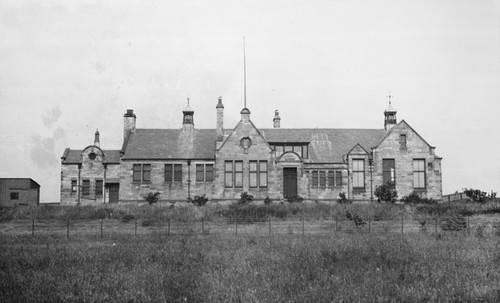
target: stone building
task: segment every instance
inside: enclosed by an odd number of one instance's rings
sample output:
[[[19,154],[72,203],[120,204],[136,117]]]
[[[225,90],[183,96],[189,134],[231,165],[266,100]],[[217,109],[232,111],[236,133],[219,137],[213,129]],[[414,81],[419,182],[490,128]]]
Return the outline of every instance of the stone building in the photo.
[[[216,129],[195,129],[194,110],[188,105],[183,111],[182,127],[178,129],[142,129],[136,127],[137,116],[129,109],[124,116],[123,147],[119,150],[102,150],[99,146],[99,132],[95,133],[95,143],[81,150],[66,149],[62,157],[61,182],[61,202],[66,203],[98,203],[139,201],[150,192],[161,192],[160,200],[181,201],[203,195],[214,201],[237,200],[242,192],[251,193],[258,201],[269,197],[274,200],[295,196],[300,196],[306,200],[335,201],[342,191],[353,201],[371,201],[376,186],[388,181],[393,182],[400,197],[417,191],[422,197],[442,200],[441,159],[435,153],[435,148],[428,143],[405,121],[397,122],[395,109],[390,105],[384,112],[384,129],[280,129],[281,118],[277,110],[273,120],[273,128],[259,129],[252,123],[250,109],[244,108],[241,112],[241,119],[234,128],[225,129],[223,125],[224,107],[220,97],[216,109]]]

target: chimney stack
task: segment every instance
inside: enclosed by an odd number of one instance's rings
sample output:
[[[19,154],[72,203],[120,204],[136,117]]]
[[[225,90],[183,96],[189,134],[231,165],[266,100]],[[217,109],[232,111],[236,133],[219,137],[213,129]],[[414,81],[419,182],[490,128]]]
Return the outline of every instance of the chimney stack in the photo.
[[[99,133],[98,128],[95,133],[94,147],[95,146],[100,147]]]
[[[133,109],[127,109],[127,111],[125,115],[124,116],[124,144],[127,140],[131,133],[135,132],[136,126],[136,116],[133,112]]]
[[[280,121],[281,119],[279,115],[279,111],[277,110],[275,110],[275,115],[273,119],[274,128],[280,128]]]
[[[223,113],[224,107],[222,103],[222,97],[219,97],[218,99],[218,103],[216,107],[217,117],[216,133],[217,137],[217,141],[223,141]]]

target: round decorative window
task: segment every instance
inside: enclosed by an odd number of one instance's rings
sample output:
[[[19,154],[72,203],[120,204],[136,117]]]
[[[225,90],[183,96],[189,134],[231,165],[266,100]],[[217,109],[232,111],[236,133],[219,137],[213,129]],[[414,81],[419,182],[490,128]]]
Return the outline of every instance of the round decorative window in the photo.
[[[240,142],[240,146],[245,149],[251,148],[250,147],[252,144],[252,142],[250,138],[246,137],[244,138],[242,138]]]
[[[90,160],[95,160],[97,155],[95,154],[97,153],[91,152],[88,156]]]

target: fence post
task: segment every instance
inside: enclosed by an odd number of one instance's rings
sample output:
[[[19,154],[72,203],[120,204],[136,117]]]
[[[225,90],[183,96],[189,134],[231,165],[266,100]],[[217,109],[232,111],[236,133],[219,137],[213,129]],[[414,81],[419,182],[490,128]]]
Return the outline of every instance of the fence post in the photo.
[[[438,216],[436,213],[435,222],[435,232],[437,235],[438,231]]]
[[[168,228],[167,229],[167,236],[170,236],[170,219],[170,218],[166,220],[168,220],[167,223]]]
[[[368,223],[368,233],[371,233],[371,220],[369,220]]]
[[[268,217],[269,227],[269,234],[271,234],[271,219],[272,218]]]
[[[335,236],[337,234],[338,230],[338,220],[335,220]]]
[[[136,237],[137,235],[137,218],[135,218],[135,222],[134,233]]]
[[[237,218],[235,218],[235,235],[237,236],[238,227],[237,222]]]
[[[103,219],[100,219],[100,236],[102,239],[103,235]]]
[[[304,235],[304,217],[302,214],[302,235]]]
[[[202,227],[202,235],[204,235],[204,218],[201,219]]]
[[[404,216],[402,213],[401,218],[401,243],[403,243],[404,237]]]
[[[470,235],[470,220],[468,216],[467,218],[467,233],[469,237]]]
[[[35,220],[36,219],[32,218],[32,237],[34,237],[35,222]]]
[[[69,233],[70,223],[70,219],[67,219],[67,238],[69,238]]]

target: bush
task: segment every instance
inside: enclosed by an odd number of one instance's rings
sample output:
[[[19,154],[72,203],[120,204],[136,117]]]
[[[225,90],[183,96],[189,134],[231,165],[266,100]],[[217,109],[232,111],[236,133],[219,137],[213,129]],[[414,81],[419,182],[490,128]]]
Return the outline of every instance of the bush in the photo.
[[[250,194],[246,192],[242,192],[238,201],[239,204],[246,204],[252,202],[254,198],[253,195]]]
[[[345,193],[344,192],[340,192],[338,197],[337,200],[338,204],[349,204],[351,201],[348,200]]]
[[[267,205],[271,204],[273,201],[268,195],[264,200],[264,204]]]
[[[135,219],[135,217],[134,216],[130,214],[127,214],[123,216],[121,220],[123,223],[127,223]]]
[[[207,198],[204,193],[202,196],[195,196],[193,201],[192,199],[192,203],[196,205],[197,206],[203,206],[208,202],[208,198]]]
[[[467,228],[467,223],[465,219],[462,215],[457,214],[451,217],[443,219],[441,222],[441,226],[442,230],[447,231],[456,231],[463,230]]]
[[[285,198],[288,202],[293,203],[297,202],[300,203],[304,200],[303,199],[302,197],[298,195],[293,195],[295,196],[286,196]]]
[[[436,204],[437,202],[431,198],[430,199],[426,198],[422,198],[419,194],[414,191],[409,195],[403,196],[401,199],[402,202],[406,204]]]
[[[471,201],[482,203],[486,202],[488,200],[495,200],[496,196],[496,192],[492,192],[491,195],[490,195],[485,192],[478,189],[470,189],[464,188],[463,190],[467,197],[468,197],[473,200]]]
[[[156,193],[150,192],[149,192],[147,196],[144,197],[145,200],[151,205],[159,201],[160,192],[154,192]]]
[[[374,193],[377,198],[377,201],[380,202],[391,203],[395,203],[398,196],[398,195],[393,182],[388,181],[388,182],[379,186],[376,186],[375,192]]]

